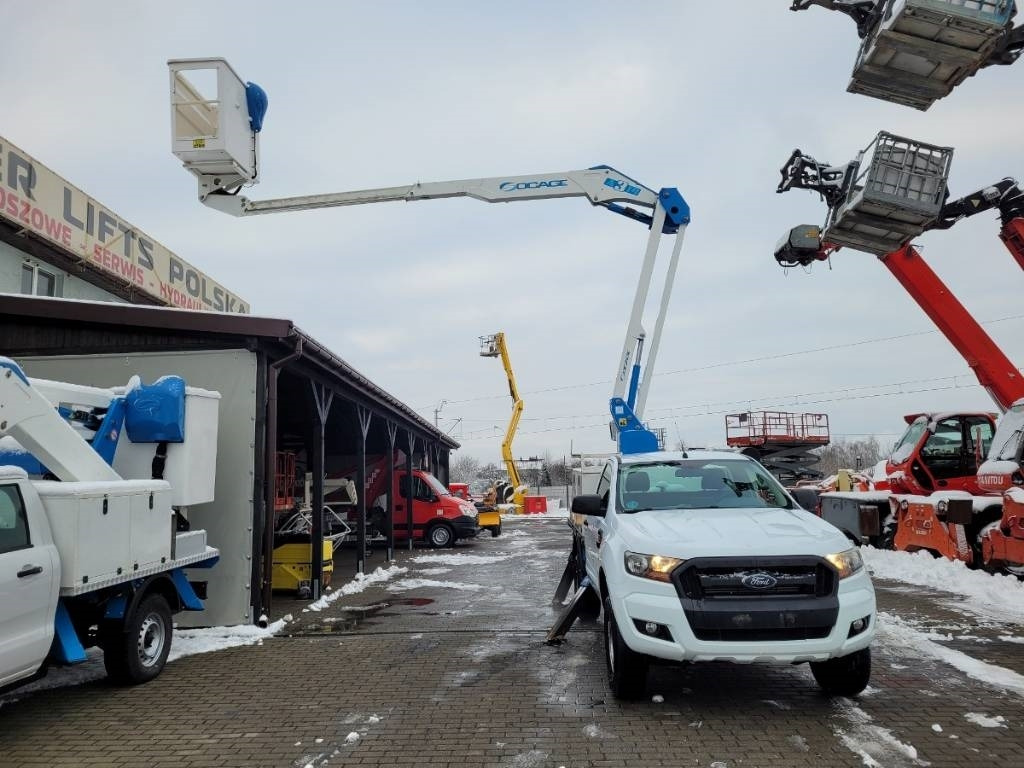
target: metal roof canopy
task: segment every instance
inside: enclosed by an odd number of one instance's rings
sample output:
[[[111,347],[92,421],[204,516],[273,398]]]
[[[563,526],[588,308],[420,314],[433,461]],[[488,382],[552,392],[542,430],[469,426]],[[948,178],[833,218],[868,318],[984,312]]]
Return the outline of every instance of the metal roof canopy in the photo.
[[[261,425],[257,425],[257,451],[254,461],[254,497],[263,501],[253,509],[253,583],[265,585],[262,590],[253,590],[253,618],[269,611],[273,533],[274,460],[279,440],[301,438],[311,462],[322,468],[325,453],[359,455],[387,453],[391,445],[407,454],[406,465],[411,469],[413,454],[424,456],[443,482],[447,482],[448,452],[459,447],[458,443],[286,319],[122,304],[0,294],[0,352],[8,356],[45,357],[153,352],[247,349],[260,359],[256,409]],[[356,570],[362,571],[365,552],[365,507],[370,500],[360,493]],[[322,540],[322,528],[314,522],[313,538]],[[323,499],[322,483],[314,491],[314,499]],[[358,425],[369,418],[365,435]],[[388,537],[389,556],[394,542]]]

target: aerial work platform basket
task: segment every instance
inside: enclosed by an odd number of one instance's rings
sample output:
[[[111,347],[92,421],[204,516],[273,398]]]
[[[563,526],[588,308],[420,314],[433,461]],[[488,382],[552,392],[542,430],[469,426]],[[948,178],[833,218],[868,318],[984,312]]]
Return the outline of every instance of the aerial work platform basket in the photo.
[[[256,84],[243,82],[227,61],[221,58],[204,59],[177,59],[169,61],[172,132],[172,151],[188,169],[199,177],[217,177],[217,182],[222,188],[255,183],[258,175],[258,137],[267,106],[267,95]]]
[[[831,210],[823,235],[823,241],[880,255],[892,252],[923,232],[940,213],[945,197],[953,149],[924,143],[882,132],[859,154],[846,182],[845,198]]]
[[[1013,0],[882,0],[884,7],[879,21],[863,39],[847,90],[923,110],[928,109],[934,101],[948,95],[954,87],[976,72],[989,60],[1015,13]]]

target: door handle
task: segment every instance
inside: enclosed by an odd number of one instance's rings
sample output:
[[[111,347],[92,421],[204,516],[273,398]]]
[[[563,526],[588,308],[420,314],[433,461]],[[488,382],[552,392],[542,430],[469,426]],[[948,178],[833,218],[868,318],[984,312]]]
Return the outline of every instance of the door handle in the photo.
[[[17,577],[22,578],[43,573],[43,567],[39,565],[27,565],[17,572]]]

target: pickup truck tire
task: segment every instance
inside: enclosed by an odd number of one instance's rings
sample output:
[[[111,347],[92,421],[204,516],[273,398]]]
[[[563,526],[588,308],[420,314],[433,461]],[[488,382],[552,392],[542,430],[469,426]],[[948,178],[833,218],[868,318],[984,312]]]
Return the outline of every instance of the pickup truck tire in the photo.
[[[158,594],[150,594],[142,599],[122,622],[112,623],[104,628],[104,665],[108,675],[113,682],[123,685],[134,685],[147,682],[160,674],[166,662],[171,645],[172,627],[171,611],[165,598]]]
[[[860,693],[867,687],[871,672],[871,657],[870,648],[865,648],[848,655],[822,662],[811,662],[810,665],[813,676],[820,686],[829,694],[845,696],[854,696]]]
[[[440,548],[453,547],[455,543],[455,536],[454,531],[450,525],[446,523],[437,523],[428,528],[426,535],[427,542],[433,548]]]
[[[646,692],[649,661],[647,657],[630,649],[623,640],[617,626],[610,601],[607,597],[604,602],[605,655],[609,686],[614,697],[620,699],[639,699]]]
[[[491,534],[492,538],[496,538],[500,536],[502,531],[501,523],[497,525],[488,527]]]

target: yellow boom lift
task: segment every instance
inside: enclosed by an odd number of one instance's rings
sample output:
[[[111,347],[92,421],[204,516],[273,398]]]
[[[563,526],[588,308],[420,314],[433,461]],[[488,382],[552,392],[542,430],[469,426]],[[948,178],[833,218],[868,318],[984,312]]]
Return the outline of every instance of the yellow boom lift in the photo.
[[[491,335],[480,337],[480,355],[486,357],[500,357],[508,380],[510,394],[513,401],[512,415],[502,445],[502,456],[506,466],[512,499],[504,498],[499,494],[498,502],[511,502],[515,504],[517,514],[522,514],[524,504],[523,491],[524,487],[517,469],[512,450],[512,443],[524,406],[518,393],[503,331]]]

